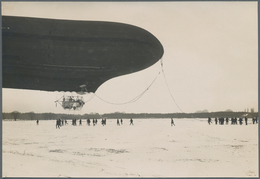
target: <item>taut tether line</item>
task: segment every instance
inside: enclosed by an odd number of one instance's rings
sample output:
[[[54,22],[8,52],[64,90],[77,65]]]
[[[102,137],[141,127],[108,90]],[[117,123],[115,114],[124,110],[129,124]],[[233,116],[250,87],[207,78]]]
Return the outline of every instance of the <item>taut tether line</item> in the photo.
[[[109,103],[107,104],[119,105],[123,105],[135,102],[141,98],[149,89],[154,83],[158,77],[161,73],[159,70],[159,73],[157,75],[147,88],[142,92],[134,98],[126,102],[120,103],[108,102],[110,101],[105,100],[97,95],[97,94],[94,93],[91,98],[87,101],[84,102],[88,102],[93,99],[94,95],[95,96],[104,102]],[[160,62],[161,60],[161,70],[163,74],[164,80],[166,84],[167,88],[172,100],[173,100],[174,103],[182,113],[183,113],[182,109],[179,106],[173,96],[171,92],[167,81],[166,78],[163,67],[163,61],[161,58]],[[58,101],[57,99],[56,102]]]
[[[165,82],[170,95],[173,101],[180,111],[183,113],[183,112],[180,107],[179,107],[172,94],[171,93],[170,88],[169,90],[169,86],[166,79],[163,67],[163,62],[161,58],[161,67],[164,78],[164,80]]]
[[[83,99],[83,98],[79,100],[83,102],[84,103],[79,106],[83,107],[83,105],[87,102],[91,101],[93,98],[95,96],[104,102],[108,103],[109,104],[118,105],[122,105],[135,102],[143,96],[149,89],[158,77],[160,75],[160,71],[155,78],[147,88],[141,93],[129,101],[122,103],[116,103],[110,102],[106,100],[103,99],[96,94],[94,92],[93,95],[86,101],[81,100]],[[59,98],[59,99],[55,101],[56,105],[57,108],[57,103],[59,103],[62,107],[63,105],[63,103],[62,103],[65,99],[65,95],[63,95],[63,96]],[[67,97],[73,98],[71,104],[74,103],[74,97],[78,98],[78,96],[69,96]],[[59,101],[62,99],[63,97],[63,101]]]

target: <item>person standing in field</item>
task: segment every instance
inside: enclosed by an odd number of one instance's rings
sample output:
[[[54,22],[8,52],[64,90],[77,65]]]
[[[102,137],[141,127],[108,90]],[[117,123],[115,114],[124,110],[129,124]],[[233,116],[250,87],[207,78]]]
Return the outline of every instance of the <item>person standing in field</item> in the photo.
[[[101,123],[104,127],[105,123],[105,122],[103,118],[101,119]]]
[[[226,121],[226,126],[229,122],[229,118],[227,116]]]
[[[239,122],[241,126],[243,123],[243,119],[241,118],[239,118]]]
[[[175,126],[174,122],[172,118],[171,119],[171,126],[173,126],[174,125]]]
[[[117,121],[117,125],[120,126],[120,123],[118,118]]]
[[[133,119],[131,117],[130,121],[130,125],[135,125],[133,123]]]
[[[221,119],[221,125],[224,125],[224,122],[225,120],[223,116]]]
[[[79,125],[82,125],[82,120],[80,118],[79,123]]]
[[[248,121],[247,117],[245,117],[245,123],[247,126],[247,121]]]
[[[208,117],[208,122],[209,126],[211,122],[211,118],[209,117]],[[172,121],[173,121],[173,120],[172,119]]]
[[[121,117],[121,125],[123,125],[123,121]]]
[[[234,120],[234,124],[238,125],[237,124],[237,118],[235,116]]]
[[[56,129],[59,128],[60,130],[60,119],[57,119],[56,122]]]
[[[36,122],[37,124],[38,125],[39,125],[39,121],[38,118]]]
[[[219,118],[218,121],[219,125],[221,125],[221,118]]]

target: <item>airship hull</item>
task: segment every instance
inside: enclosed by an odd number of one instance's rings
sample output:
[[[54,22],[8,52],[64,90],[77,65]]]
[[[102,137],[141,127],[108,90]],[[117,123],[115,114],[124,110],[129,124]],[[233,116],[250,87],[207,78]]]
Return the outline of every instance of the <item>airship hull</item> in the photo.
[[[92,21],[82,21],[62,20],[21,17],[3,16],[2,19],[2,62],[3,88],[27,89],[49,91],[78,91],[80,85],[86,84],[88,92],[95,92],[100,85],[111,78],[143,70],[157,62],[163,55],[163,47],[157,38],[147,31],[138,27],[126,24],[112,22]]]

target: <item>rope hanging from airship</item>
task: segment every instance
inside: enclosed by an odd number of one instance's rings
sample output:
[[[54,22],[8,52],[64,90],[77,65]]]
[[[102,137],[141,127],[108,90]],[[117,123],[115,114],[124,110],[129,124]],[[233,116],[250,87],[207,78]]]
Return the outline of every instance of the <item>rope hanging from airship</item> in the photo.
[[[88,102],[93,99],[94,95],[95,96],[102,101],[109,104],[116,105],[123,105],[135,102],[141,98],[149,89],[154,83],[158,77],[161,73],[161,71],[162,71],[164,79],[165,82],[171,98],[180,111],[183,112],[182,110],[177,103],[172,95],[167,81],[166,78],[163,67],[163,62],[161,58],[161,70],[147,88],[141,93],[134,98],[126,102],[120,103],[108,102],[110,101],[105,100],[97,95],[98,94],[93,93],[93,95],[86,101],[83,100],[83,97],[79,96],[67,96],[63,95],[62,97],[55,101],[57,107],[57,103],[58,103],[65,109],[81,110],[81,109],[86,102]],[[62,98],[62,102],[61,100]]]
[[[169,86],[167,82],[163,67],[163,61],[161,58],[160,62],[161,60],[161,67],[164,79],[165,82],[170,95],[173,101],[180,111],[183,113],[183,112],[180,107],[179,107],[172,94],[171,93]]]
[[[104,102],[108,103],[109,104],[118,105],[122,105],[135,102],[139,99],[146,93],[156,80],[160,74],[160,71],[155,78],[147,88],[141,93],[134,98],[129,101],[122,103],[116,103],[110,102],[101,98],[97,94],[93,93],[93,95],[86,101],[83,100],[83,97],[79,96],[74,96],[72,95],[68,96],[64,95],[57,100],[55,102],[57,107],[57,103],[58,103],[64,108],[62,109],[69,110],[81,110],[81,109],[86,102],[88,102],[93,99],[94,95],[95,96]]]
[[[95,94],[95,96],[99,98],[101,100],[107,103],[115,105],[122,105],[130,103],[135,102],[143,96],[149,89],[155,81],[160,74],[160,72],[159,72],[155,79],[152,82],[141,94],[129,101],[124,103],[115,103],[109,102],[101,98]],[[163,61],[161,58],[160,62],[161,60],[161,70],[163,74],[164,80],[166,84],[169,94],[170,94],[171,98],[180,111],[183,113],[182,109],[179,106],[171,93],[168,83],[166,79],[166,78],[163,67]]]
[[[109,104],[118,105],[122,105],[131,103],[135,102],[139,99],[146,93],[156,80],[160,74],[160,71],[155,78],[147,88],[140,94],[134,98],[129,101],[122,103],[113,103],[105,100],[101,98],[96,94],[94,95],[97,97],[101,100]]]

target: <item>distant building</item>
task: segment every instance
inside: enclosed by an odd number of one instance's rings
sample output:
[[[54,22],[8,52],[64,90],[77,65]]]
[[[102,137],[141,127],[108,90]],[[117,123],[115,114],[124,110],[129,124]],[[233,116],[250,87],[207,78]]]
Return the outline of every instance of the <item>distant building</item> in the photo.
[[[251,108],[251,113],[254,113],[254,108]]]

